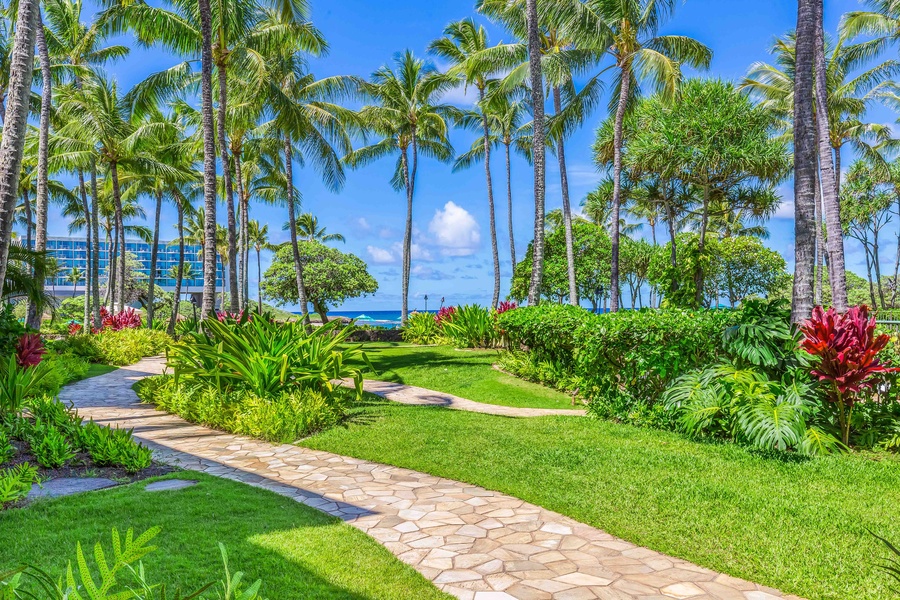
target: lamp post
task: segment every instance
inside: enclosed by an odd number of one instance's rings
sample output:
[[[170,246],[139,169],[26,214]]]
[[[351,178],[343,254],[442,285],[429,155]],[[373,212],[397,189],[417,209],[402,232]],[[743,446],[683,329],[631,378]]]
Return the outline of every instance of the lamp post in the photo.
[[[191,295],[190,300],[192,306],[193,312],[193,318],[195,323],[197,323],[197,299],[195,295]]]
[[[425,306],[424,310],[427,314],[428,310],[427,311],[428,294],[424,295],[424,300]]]

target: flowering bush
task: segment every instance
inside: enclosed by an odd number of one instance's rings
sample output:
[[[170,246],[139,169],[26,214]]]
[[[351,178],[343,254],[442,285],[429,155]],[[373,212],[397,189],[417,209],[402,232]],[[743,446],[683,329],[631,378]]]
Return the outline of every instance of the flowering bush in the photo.
[[[512,301],[502,301],[498,306],[495,312],[498,315],[517,308],[518,306],[516,302]]]
[[[19,366],[24,368],[33,367],[39,364],[47,351],[39,334],[26,334],[21,336],[17,344],[15,353],[16,361]]]
[[[813,310],[812,317],[799,328],[803,336],[801,347],[817,359],[812,375],[831,386],[827,398],[837,406],[839,424],[844,445],[849,443],[852,410],[860,390],[872,386],[872,375],[899,370],[879,362],[878,355],[888,344],[889,336],[885,334],[875,335],[876,319],[868,316],[868,308],[864,305],[851,308],[846,314],[839,314],[832,308],[825,312],[820,306]]]
[[[77,335],[81,333],[84,327],[79,323],[73,322],[68,325],[68,335]]]
[[[456,308],[453,306],[448,306],[446,307],[441,307],[434,319],[436,323],[441,324],[446,321],[450,321],[453,317],[456,312]]]

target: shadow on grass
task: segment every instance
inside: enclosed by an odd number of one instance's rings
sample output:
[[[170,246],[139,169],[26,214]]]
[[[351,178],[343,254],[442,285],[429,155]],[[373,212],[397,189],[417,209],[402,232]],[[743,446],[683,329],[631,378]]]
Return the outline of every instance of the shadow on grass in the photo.
[[[364,534],[340,525],[336,518],[267,491],[197,473],[181,472],[163,478],[196,479],[201,483],[185,490],[151,493],[142,490],[147,481],[104,491],[33,503],[30,507],[2,513],[0,571],[26,563],[38,566],[54,575],[63,573],[68,560],[74,560],[76,541],[89,552],[98,540],[109,551],[111,530],[115,527],[122,533],[132,527],[137,534],[158,525],[163,531],[153,543],[160,548],[142,559],[151,580],[187,592],[222,578],[223,572],[217,542],[225,544],[232,569],[245,571],[245,580],[263,579],[263,593],[272,598],[342,598],[364,600],[390,596],[392,590],[413,583],[413,575],[402,567],[386,570],[387,562],[396,560],[375,542],[361,549]],[[356,567],[340,567],[343,557],[354,554],[366,557],[368,552],[375,560],[366,567],[369,573],[355,573]],[[369,577],[384,576],[381,593],[369,593]],[[404,597],[415,598],[417,594],[411,589]]]

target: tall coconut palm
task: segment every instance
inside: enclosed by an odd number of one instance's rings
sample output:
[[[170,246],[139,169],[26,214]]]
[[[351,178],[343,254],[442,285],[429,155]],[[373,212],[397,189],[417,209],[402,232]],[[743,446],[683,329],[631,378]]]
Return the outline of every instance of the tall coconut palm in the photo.
[[[482,148],[481,157],[484,162],[494,274],[494,286],[492,298],[492,307],[498,306],[500,294],[500,269],[496,227],[493,186],[491,172],[491,142],[490,119],[486,100],[489,86],[496,82],[491,77],[520,61],[516,47],[508,45],[489,46],[486,30],[481,26],[476,25],[470,17],[450,24],[445,28],[443,37],[431,43],[428,49],[433,53],[449,61],[453,65],[447,74],[458,76],[460,82],[467,86],[473,86],[478,92],[478,106],[477,111],[480,115]]]
[[[841,182],[841,155],[843,146],[850,144],[856,153],[876,162],[885,163],[876,148],[890,139],[892,130],[883,124],[869,123],[864,120],[867,108],[878,99],[890,101],[893,96],[891,80],[900,71],[900,62],[888,61],[859,73],[859,70],[879,48],[879,39],[850,45],[844,37],[834,43],[826,43],[826,91],[829,122],[829,141],[834,159],[835,184],[839,193]],[[759,62],[753,64],[741,86],[764,105],[782,116],[789,132],[793,110],[796,36],[791,33],[775,41],[771,52],[775,57],[774,64]],[[818,275],[815,298],[820,299],[823,274],[824,241],[823,236],[823,213],[816,193],[816,271]]]
[[[39,9],[39,3],[35,0],[21,0],[18,5],[15,39],[11,55],[7,102],[4,118],[3,138],[0,142],[0,297],[5,283],[17,193],[27,127],[28,102],[30,95],[33,70],[33,51],[36,33],[36,14]]]
[[[408,316],[408,300],[411,260],[413,202],[418,172],[418,154],[445,162],[451,160],[454,151],[448,139],[448,119],[456,113],[452,107],[438,103],[440,96],[455,84],[455,78],[439,72],[433,64],[416,57],[408,50],[394,58],[394,67],[384,66],[373,74],[371,80],[363,86],[363,90],[374,102],[361,108],[360,117],[365,126],[380,139],[373,144],[354,150],[344,160],[352,167],[359,167],[388,155],[399,154],[393,181],[395,189],[405,189],[407,206],[403,246],[401,322],[405,324]]]
[[[341,100],[356,95],[361,82],[354,77],[336,76],[318,79],[306,70],[306,65],[300,52],[302,45],[288,45],[269,64],[264,92],[267,108],[273,118],[259,135],[263,147],[257,153],[263,160],[259,176],[261,185],[267,189],[267,200],[287,207],[289,228],[299,303],[303,321],[309,326],[308,304],[298,243],[296,216],[300,195],[294,184],[294,163],[300,161],[316,170],[327,188],[335,192],[343,186],[345,174],[340,157],[352,150],[350,132],[357,129],[357,115],[339,104]]]
[[[270,244],[268,234],[268,225],[261,225],[259,221],[252,220],[248,222],[248,242],[256,252],[257,258],[257,274],[258,296],[258,310],[261,314],[263,310],[262,292],[261,289],[262,278],[261,263],[261,252],[265,249],[270,249]]]
[[[323,243],[334,241],[345,242],[345,238],[342,234],[336,233],[328,233],[327,228],[319,226],[319,222],[317,217],[311,213],[303,213],[297,219],[297,228],[298,236],[304,241],[317,241]]]
[[[71,88],[61,100],[59,110],[71,117],[58,131],[58,141],[70,155],[80,155],[84,157],[96,157],[109,170],[119,247],[124,253],[125,243],[125,230],[122,215],[122,195],[120,172],[123,168],[132,172],[160,176],[177,175],[177,171],[159,160],[146,150],[147,146],[153,145],[160,130],[160,125],[156,123],[133,123],[130,107],[119,94],[116,83],[102,78],[93,78],[85,82],[80,89]],[[123,259],[119,262],[117,287],[119,291],[117,310],[124,311],[125,263]]]
[[[601,50],[612,58],[615,71],[616,92],[611,98],[610,109],[614,116],[613,169],[613,196],[611,289],[618,289],[619,269],[619,232],[617,226],[621,209],[624,132],[625,116],[639,91],[642,82],[648,83],[654,92],[669,97],[674,96],[682,77],[681,66],[708,69],[712,52],[703,44],[687,36],[657,35],[661,24],[674,11],[676,0],[560,0],[553,5],[554,18],[565,24],[567,36],[581,48]],[[609,305],[612,311],[618,310],[618,299],[614,294]]]

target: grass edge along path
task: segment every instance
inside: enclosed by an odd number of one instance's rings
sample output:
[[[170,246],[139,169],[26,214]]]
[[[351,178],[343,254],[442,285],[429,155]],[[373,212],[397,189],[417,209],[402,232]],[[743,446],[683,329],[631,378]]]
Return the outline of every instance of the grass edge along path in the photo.
[[[81,542],[93,568],[93,545],[99,540],[109,553],[111,530],[134,528],[136,535],[155,525],[163,529],[153,543],[158,549],[142,559],[151,581],[190,591],[223,577],[223,569],[217,543],[225,544],[232,572],[242,570],[247,581],[262,579],[262,596],[273,599],[289,598],[370,600],[375,599],[450,599],[417,572],[394,557],[386,548],[359,530],[327,514],[267,490],[197,472],[182,472],[97,492],[35,502],[24,508],[0,512],[0,572],[27,562],[48,570],[54,577],[63,573],[68,559],[74,562],[76,542]],[[175,478],[198,480],[200,484],[178,491],[144,492],[143,487],[151,481]]]
[[[861,456],[836,456],[813,459],[766,456],[735,445],[694,442],[672,433],[582,418],[552,417],[512,419],[440,408],[405,406],[372,398],[346,426],[327,431],[300,442],[306,447],[412,469],[497,490],[560,513],[631,542],[728,574],[815,600],[880,600],[890,596],[888,577],[874,566],[888,554],[867,530],[900,542],[900,463],[892,459],[877,461]]]
[[[366,379],[399,383],[423,388],[457,396],[480,403],[520,408],[573,409],[584,409],[582,405],[573,405],[571,397],[542,385],[523,380],[492,367],[499,355],[497,350],[480,350],[458,349],[447,346],[423,346],[395,343],[366,343],[362,346],[376,370],[374,373],[359,360],[358,365],[364,368],[363,375]]]

